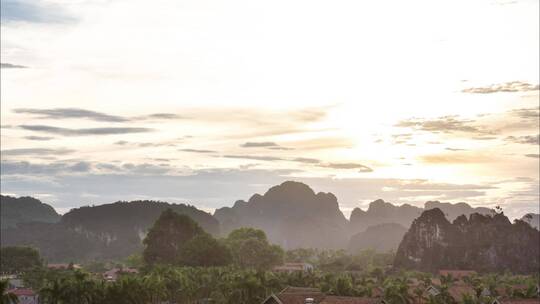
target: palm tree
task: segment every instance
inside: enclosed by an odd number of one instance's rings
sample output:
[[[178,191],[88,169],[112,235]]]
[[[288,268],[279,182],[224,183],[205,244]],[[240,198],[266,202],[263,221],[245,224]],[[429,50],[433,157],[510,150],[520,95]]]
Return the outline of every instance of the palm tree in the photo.
[[[18,297],[12,292],[8,291],[8,281],[6,280],[0,280],[0,296],[1,296],[0,300],[0,304],[6,304],[19,303]]]

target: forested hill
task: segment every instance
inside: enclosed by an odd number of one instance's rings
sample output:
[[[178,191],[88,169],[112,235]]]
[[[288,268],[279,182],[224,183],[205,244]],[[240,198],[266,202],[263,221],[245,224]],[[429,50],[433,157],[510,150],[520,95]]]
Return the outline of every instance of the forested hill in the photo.
[[[60,220],[60,215],[49,205],[43,203],[35,198],[29,197],[21,197],[17,198],[9,196],[0,195],[0,216],[1,228],[4,229],[10,227],[15,227],[17,224],[27,222],[36,222],[55,223]]]
[[[1,241],[3,246],[16,245],[30,245],[38,248],[43,256],[50,261],[60,262],[79,261],[83,260],[121,258],[142,250],[142,242],[149,228],[164,210],[171,209],[177,213],[187,215],[197,222],[206,232],[216,234],[220,231],[218,222],[213,216],[194,207],[182,204],[171,204],[163,202],[149,201],[135,201],[133,202],[118,202],[110,204],[73,209],[62,217],[60,222],[54,224],[46,223],[22,223],[17,227],[2,229]]]
[[[219,223],[213,216],[192,206],[183,204],[172,204],[164,202],[154,201],[134,201],[128,202],[123,201],[114,203],[88,207],[87,206],[71,210],[62,217],[61,223],[68,227],[80,229],[98,234],[102,234],[113,233],[117,235],[123,235],[135,233],[144,234],[148,227],[150,227],[163,211],[167,209],[171,209],[177,213],[189,215],[194,220],[207,232],[213,234],[218,234],[219,230]]]

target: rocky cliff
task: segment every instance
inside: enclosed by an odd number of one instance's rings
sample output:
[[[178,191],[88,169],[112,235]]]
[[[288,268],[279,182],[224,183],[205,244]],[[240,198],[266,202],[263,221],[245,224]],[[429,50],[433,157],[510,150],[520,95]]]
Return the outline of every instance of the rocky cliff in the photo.
[[[443,211],[446,217],[451,221],[461,215],[468,216],[473,213],[488,214],[492,213],[491,209],[482,207],[474,208],[465,203],[459,203],[455,204],[449,203],[442,203],[438,201],[429,201],[424,204],[424,208],[417,207],[408,204],[396,205],[379,199],[371,202],[367,210],[356,208],[352,211],[350,219],[350,232],[357,233],[364,231],[371,226],[389,223],[395,223],[409,228],[414,219],[418,218],[423,211],[437,208]]]
[[[309,248],[346,248],[349,236],[347,229],[348,222],[340,210],[336,197],[330,193],[315,193],[309,186],[298,182],[288,181],[271,188],[263,195],[255,194],[247,201],[237,201],[234,206],[217,209],[214,215],[220,222],[222,233],[227,233],[234,229],[241,227],[254,227],[264,230],[267,234],[270,241],[289,249],[302,247]]]
[[[426,271],[436,271],[440,269],[470,269],[482,272],[498,272],[509,271],[517,273],[531,273],[540,271],[540,232],[521,220],[517,220],[512,224],[504,214],[485,215],[474,213],[468,218],[462,214],[450,223],[440,209],[432,209],[423,212],[421,216],[414,221],[400,244],[396,255],[395,264],[396,268],[405,268]]]

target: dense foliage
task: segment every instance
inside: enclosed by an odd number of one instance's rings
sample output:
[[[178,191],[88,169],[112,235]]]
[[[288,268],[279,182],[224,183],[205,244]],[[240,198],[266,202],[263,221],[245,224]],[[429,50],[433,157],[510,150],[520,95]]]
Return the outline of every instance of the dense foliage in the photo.
[[[60,215],[49,205],[43,203],[35,198],[29,197],[21,197],[17,198],[9,196],[0,195],[0,225],[1,229],[5,229],[9,227],[16,227],[16,224],[30,222],[41,222],[54,223],[60,221]]]
[[[434,296],[426,295],[423,291],[432,284],[432,276],[426,273],[410,272],[391,274],[378,271],[340,272],[324,272],[320,271],[283,273],[251,269],[242,269],[234,267],[167,267],[155,266],[139,274],[125,274],[113,282],[106,282],[96,276],[80,271],[48,271],[47,277],[39,290],[43,303],[59,304],[74,303],[86,304],[101,303],[131,304],[136,303],[144,304],[165,302],[186,304],[212,298],[214,304],[252,304],[261,303],[270,293],[277,293],[287,286],[314,287],[329,295],[350,296],[383,297],[389,304],[412,304],[421,299],[431,304],[474,304],[489,303],[502,292],[507,292],[514,298],[532,298],[536,296],[536,286],[539,277],[531,277],[503,275],[471,276],[464,280],[474,292],[465,295],[462,301],[456,302],[450,295],[449,291],[456,282],[451,276],[439,278],[440,282],[437,286],[441,293]],[[481,293],[485,289],[491,290],[491,295],[482,297]],[[514,289],[515,285],[524,286],[524,288]],[[413,281],[420,282],[414,286]]]
[[[33,268],[42,266],[42,261],[38,251],[36,249],[29,247],[4,247],[0,249],[0,273],[11,273],[24,272],[29,270]]]

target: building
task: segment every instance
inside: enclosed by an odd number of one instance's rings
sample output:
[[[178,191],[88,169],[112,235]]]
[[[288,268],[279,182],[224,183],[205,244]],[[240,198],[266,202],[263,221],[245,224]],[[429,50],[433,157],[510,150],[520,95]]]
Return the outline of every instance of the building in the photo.
[[[314,268],[312,264],[306,263],[285,263],[285,264],[278,266],[274,267],[272,271],[279,272],[297,272],[295,271],[306,272],[313,271]]]
[[[82,267],[78,264],[73,264],[60,263],[56,264],[49,264],[46,266],[50,269],[57,270],[66,270],[71,268],[74,269],[81,269]]]
[[[355,297],[331,296],[326,295],[319,290],[314,288],[287,287],[278,294],[273,294],[263,301],[262,304],[386,304],[384,300],[375,298]]]
[[[138,269],[128,268],[114,268],[112,269],[107,271],[103,273],[103,278],[107,281],[116,281],[120,275],[125,274],[134,274],[138,273]]]
[[[12,293],[16,295],[19,301],[18,304],[38,304],[39,302],[39,298],[37,294],[31,289],[27,288],[19,288],[15,289],[12,289],[7,291],[8,293]]]
[[[446,276],[450,275],[455,279],[461,280],[465,277],[469,277],[473,276],[477,274],[477,272],[469,270],[439,270],[438,274],[441,276]]]

